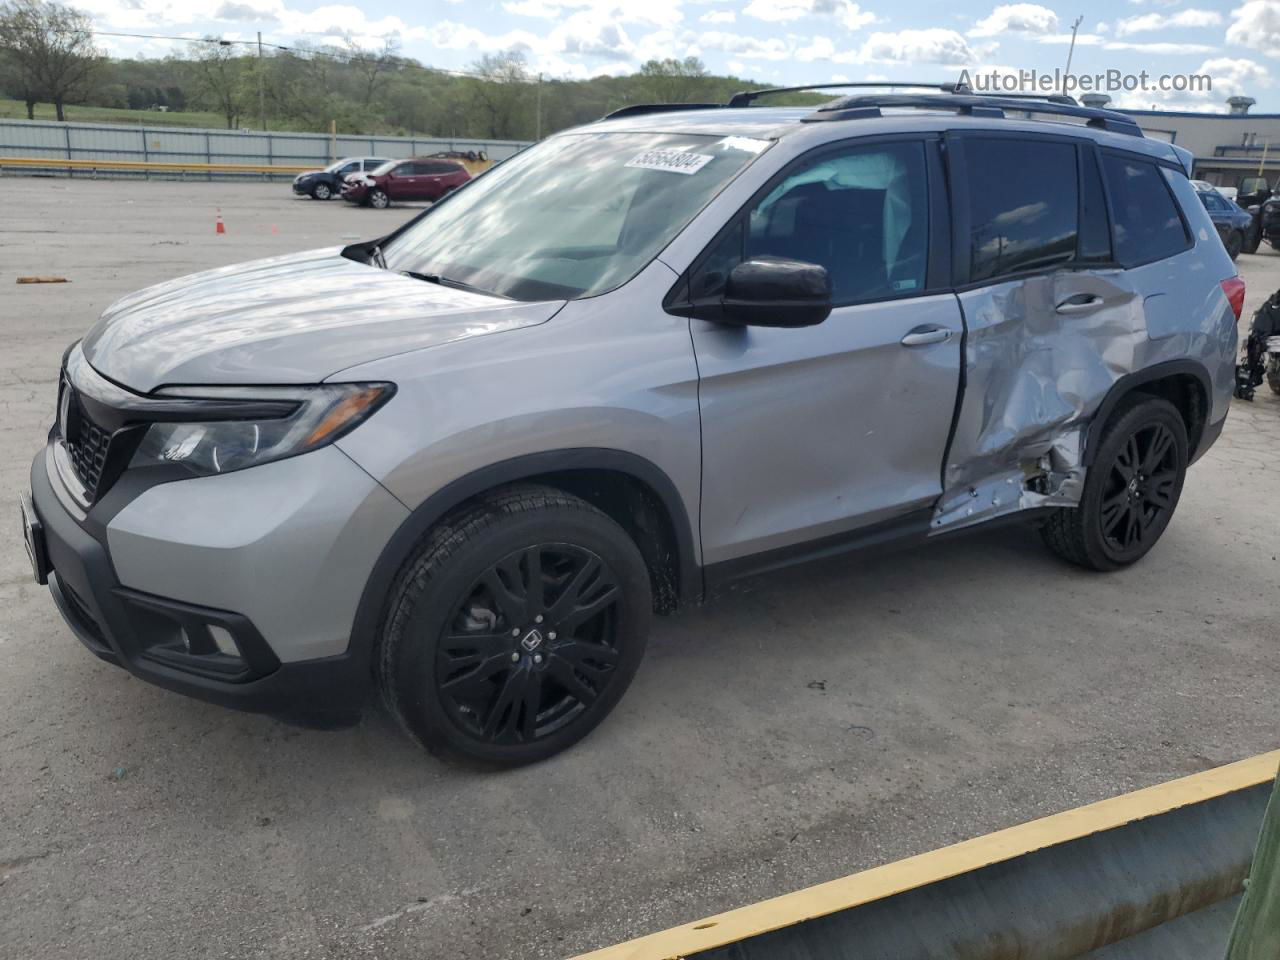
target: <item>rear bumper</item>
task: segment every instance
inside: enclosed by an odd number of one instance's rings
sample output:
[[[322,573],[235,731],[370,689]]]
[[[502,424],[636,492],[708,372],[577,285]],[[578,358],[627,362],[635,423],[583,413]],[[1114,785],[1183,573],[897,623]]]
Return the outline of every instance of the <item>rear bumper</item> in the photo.
[[[182,602],[121,586],[108,547],[91,533],[87,524],[71,514],[54,491],[46,464],[47,448],[35,457],[31,471],[32,502],[43,536],[43,546],[50,570],[48,583],[55,605],[73,632],[94,655],[158,686],[212,703],[307,724],[337,726],[357,722],[369,691],[367,659],[352,651],[336,656],[282,663],[252,622],[239,613]],[[192,656],[183,653],[183,636],[211,636],[210,629],[231,635],[240,656]]]

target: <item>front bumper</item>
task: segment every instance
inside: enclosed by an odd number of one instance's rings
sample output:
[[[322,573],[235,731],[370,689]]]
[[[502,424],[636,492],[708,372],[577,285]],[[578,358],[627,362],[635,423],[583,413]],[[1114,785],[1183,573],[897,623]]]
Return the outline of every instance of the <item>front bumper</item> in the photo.
[[[47,448],[36,456],[31,468],[31,501],[48,569],[48,585],[59,612],[82,643],[99,658],[123,668],[147,682],[212,703],[314,725],[337,726],[357,722],[369,691],[368,659],[353,649],[339,655],[282,663],[252,621],[235,612],[188,603],[124,587],[119,581],[104,531],[97,533],[92,509],[84,520],[72,515],[52,487]],[[193,638],[202,638],[207,648],[214,635],[232,638],[238,657],[213,653],[197,657],[183,652]]]

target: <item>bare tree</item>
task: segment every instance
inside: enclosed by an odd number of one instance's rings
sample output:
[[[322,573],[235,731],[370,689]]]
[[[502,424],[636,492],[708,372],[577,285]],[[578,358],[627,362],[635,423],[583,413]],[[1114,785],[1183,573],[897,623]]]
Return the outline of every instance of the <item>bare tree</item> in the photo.
[[[87,91],[100,58],[93,43],[92,22],[87,16],[69,7],[43,0],[10,0],[0,6],[0,44],[22,79],[27,101],[29,118],[33,116],[34,98],[40,92],[54,103],[58,120],[65,120],[64,104],[80,99]]]
[[[363,105],[367,107],[381,94],[397,64],[398,44],[395,38],[385,38],[382,50],[378,52],[366,51],[351,39],[346,38],[347,60],[357,72],[361,82],[361,92]]]
[[[11,51],[0,47],[0,90],[24,102],[28,120],[34,120],[34,107],[39,99],[39,91],[36,79],[28,67],[17,59]]]
[[[209,36],[204,43],[191,43],[190,50],[197,80],[201,90],[212,102],[216,110],[224,116],[228,129],[235,129],[249,101],[249,87],[244,59],[235,54],[231,46]]]
[[[515,135],[519,110],[526,96],[529,77],[526,58],[522,52],[513,49],[502,53],[485,55],[471,66],[471,72],[476,75],[471,84],[471,94],[477,110],[487,125],[486,136],[496,138],[510,138]]]
[[[703,87],[708,73],[702,61],[695,57],[687,57],[682,60],[671,58],[660,60],[651,60],[643,64],[640,71],[645,87],[658,102],[665,103],[691,102]]]

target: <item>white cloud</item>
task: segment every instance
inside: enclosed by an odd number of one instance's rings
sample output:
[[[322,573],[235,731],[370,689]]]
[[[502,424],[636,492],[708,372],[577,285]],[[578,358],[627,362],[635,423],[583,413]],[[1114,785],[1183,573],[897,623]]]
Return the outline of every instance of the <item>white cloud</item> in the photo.
[[[580,12],[622,23],[640,23],[667,28],[683,19],[682,7],[683,0],[604,0],[508,0],[502,4],[504,10],[509,13],[532,18],[561,21]]]
[[[1220,24],[1224,18],[1218,11],[1190,8],[1171,15],[1152,13],[1122,19],[1116,22],[1116,36],[1126,36],[1136,33],[1173,28],[1203,28]]]
[[[1211,45],[1187,43],[1159,42],[1136,43],[1130,42],[1111,41],[1103,44],[1103,49],[1115,51],[1127,51],[1159,55],[1184,55],[1203,54],[1215,52],[1217,48]]]
[[[873,33],[864,44],[857,57],[862,61],[881,62],[912,62],[953,65],[960,65],[972,62],[975,56],[962,35],[954,31],[941,28],[930,28],[919,30],[908,29],[893,33],[881,32]]]
[[[803,62],[810,62],[818,60],[832,60],[836,53],[835,45],[830,38],[823,36],[815,36],[810,44],[795,51],[796,59]]]
[[[1016,3],[996,7],[989,16],[977,22],[968,34],[973,37],[988,37],[1010,32],[1017,32],[1037,34],[1050,34],[1056,32],[1059,27],[1058,15],[1052,10],[1036,4],[1026,3]]]
[[[775,37],[761,39],[745,35],[713,31],[698,34],[697,42],[701,47],[732,55],[737,58],[763,60],[780,60],[789,59],[792,55],[792,48],[784,41]]]
[[[876,15],[862,10],[858,4],[847,0],[751,0],[743,10],[744,15],[770,22],[788,22],[808,16],[829,16],[833,18],[848,30],[856,30],[877,20]]]
[[[1036,41],[1041,44],[1068,45],[1072,42],[1072,33],[1059,33],[1037,37]],[[1075,40],[1077,46],[1092,46],[1099,45],[1105,42],[1105,38],[1099,34],[1079,33]]]
[[[1280,0],[1250,0],[1232,11],[1232,21],[1226,33],[1226,41],[1262,51],[1270,57],[1280,57]]]
[[[719,23],[733,23],[736,19],[736,14],[732,11],[712,11],[704,15],[700,18],[701,22],[714,24]]]

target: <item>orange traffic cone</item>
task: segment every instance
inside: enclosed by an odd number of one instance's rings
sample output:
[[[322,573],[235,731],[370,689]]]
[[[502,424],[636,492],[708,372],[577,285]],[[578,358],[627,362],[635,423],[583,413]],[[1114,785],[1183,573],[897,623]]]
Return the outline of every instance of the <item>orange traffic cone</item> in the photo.
[[[215,234],[225,234],[226,232],[225,226],[219,209],[216,214]]]

